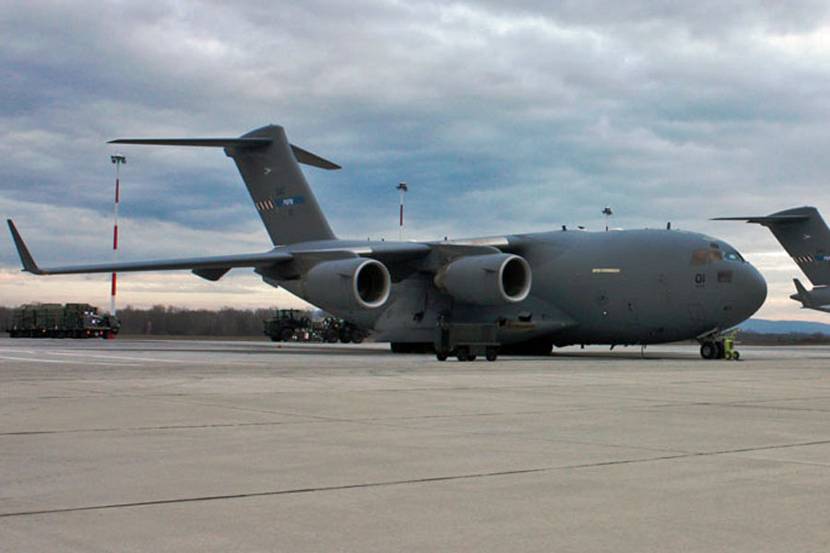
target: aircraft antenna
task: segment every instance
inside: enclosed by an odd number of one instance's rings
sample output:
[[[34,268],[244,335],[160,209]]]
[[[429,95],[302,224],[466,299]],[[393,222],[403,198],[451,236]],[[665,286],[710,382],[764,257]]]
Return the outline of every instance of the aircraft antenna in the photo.
[[[399,215],[399,240],[403,240],[404,218],[404,200],[405,194],[408,190],[408,185],[404,182],[400,182],[396,188],[400,192]]]
[[[114,260],[117,260],[118,240],[118,211],[120,199],[120,166],[126,163],[126,157],[120,154],[110,155],[111,161],[115,166],[116,170],[114,204],[113,251]],[[111,287],[110,312],[112,316],[116,316],[116,307],[117,277],[116,272],[112,272],[111,277]]]
[[[607,232],[609,229],[609,222],[610,218],[613,214],[613,212],[611,208],[607,206],[602,210],[602,213],[605,217],[606,224],[605,225],[605,231]]]

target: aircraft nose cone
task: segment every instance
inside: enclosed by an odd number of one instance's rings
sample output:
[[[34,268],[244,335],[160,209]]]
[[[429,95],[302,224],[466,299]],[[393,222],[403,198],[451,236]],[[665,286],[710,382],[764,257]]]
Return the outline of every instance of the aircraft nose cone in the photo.
[[[754,314],[761,307],[765,301],[767,296],[767,285],[765,279],[755,267],[747,262],[742,279],[742,301],[745,312],[745,317],[748,318]]]

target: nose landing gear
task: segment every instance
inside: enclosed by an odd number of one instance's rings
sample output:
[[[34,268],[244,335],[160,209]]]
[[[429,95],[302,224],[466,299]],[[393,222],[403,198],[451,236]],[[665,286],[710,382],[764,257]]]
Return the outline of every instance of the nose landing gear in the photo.
[[[701,357],[708,360],[715,359],[740,360],[740,352],[735,349],[735,331],[729,335],[725,336],[714,335],[698,340],[701,342],[700,353]]]

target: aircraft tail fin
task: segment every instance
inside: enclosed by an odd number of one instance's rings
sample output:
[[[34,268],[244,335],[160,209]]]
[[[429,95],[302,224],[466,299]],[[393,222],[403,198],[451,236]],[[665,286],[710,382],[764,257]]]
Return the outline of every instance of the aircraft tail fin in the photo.
[[[227,155],[234,160],[258,212],[274,245],[281,245],[307,241],[335,239],[334,234],[300,168],[299,163],[330,170],[341,167],[317,155],[289,143],[282,126],[270,125],[255,130],[237,138],[202,138],[166,139],[158,138],[114,140],[110,143],[210,147],[222,147]]]
[[[830,285],[830,230],[818,211],[815,207],[805,206],[791,209],[760,217],[731,217],[719,218],[715,220],[739,220],[762,225],[768,228],[814,285]]]
[[[793,279],[794,284],[796,289],[796,294],[790,295],[791,299],[801,302],[803,307],[808,308],[812,307],[812,303],[811,299],[810,294],[799,280],[800,279]]]

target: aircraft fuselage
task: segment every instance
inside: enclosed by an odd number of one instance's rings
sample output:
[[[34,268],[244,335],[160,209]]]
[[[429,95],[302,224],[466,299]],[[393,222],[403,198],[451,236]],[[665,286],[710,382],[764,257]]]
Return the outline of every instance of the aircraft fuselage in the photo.
[[[431,343],[440,316],[457,323],[500,323],[500,342],[507,344],[539,339],[556,345],[583,344],[649,344],[696,338],[714,330],[725,330],[750,317],[764,302],[767,290],[763,276],[728,243],[700,234],[680,230],[642,230],[591,232],[567,230],[450,242],[497,246],[501,251],[522,256],[532,268],[532,285],[529,297],[518,303],[493,306],[479,306],[460,303],[434,286],[432,274],[416,267],[393,284],[389,300],[383,308],[371,311],[343,310],[324,305],[318,306],[357,324],[375,329],[379,341]],[[303,298],[302,287],[291,281],[276,281],[281,285]],[[367,247],[378,243],[335,241],[338,247]]]

